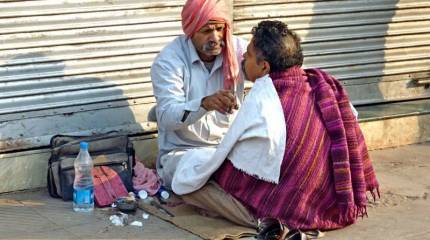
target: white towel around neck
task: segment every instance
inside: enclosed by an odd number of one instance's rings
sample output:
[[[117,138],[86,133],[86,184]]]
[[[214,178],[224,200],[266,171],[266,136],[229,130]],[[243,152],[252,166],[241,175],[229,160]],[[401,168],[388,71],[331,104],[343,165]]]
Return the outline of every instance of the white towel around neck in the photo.
[[[176,194],[183,195],[197,190],[203,186],[214,172],[218,169],[227,158],[231,161],[234,167],[242,171],[259,179],[277,184],[279,182],[280,170],[285,150],[286,132],[286,126],[282,107],[277,93],[271,78],[267,75],[256,80],[252,88],[246,97],[231,126],[221,142],[217,147],[197,148],[188,150],[181,159],[174,174],[172,182],[172,189]]]

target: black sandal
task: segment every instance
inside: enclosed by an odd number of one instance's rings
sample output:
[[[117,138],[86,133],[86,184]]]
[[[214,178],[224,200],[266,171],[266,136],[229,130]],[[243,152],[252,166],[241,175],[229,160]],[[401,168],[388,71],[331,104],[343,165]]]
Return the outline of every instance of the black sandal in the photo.
[[[290,230],[277,219],[273,218],[264,218],[262,219],[258,219],[257,234],[255,237],[258,240],[302,240],[315,239],[325,236],[322,232],[318,230],[314,230],[302,231],[298,229],[294,229]]]
[[[257,234],[255,237],[258,240],[283,240],[289,231],[287,227],[282,224],[278,219],[272,218],[264,218],[262,219],[258,219]]]

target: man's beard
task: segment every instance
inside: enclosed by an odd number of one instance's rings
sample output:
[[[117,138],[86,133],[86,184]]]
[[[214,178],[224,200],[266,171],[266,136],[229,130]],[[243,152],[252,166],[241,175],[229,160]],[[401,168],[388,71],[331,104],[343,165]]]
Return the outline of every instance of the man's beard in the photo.
[[[225,45],[225,42],[222,40],[218,41],[210,41],[203,45],[202,48],[202,52],[212,55],[218,55],[221,53],[222,49]],[[213,51],[217,50],[216,51],[216,52]],[[218,49],[216,48],[219,47]]]

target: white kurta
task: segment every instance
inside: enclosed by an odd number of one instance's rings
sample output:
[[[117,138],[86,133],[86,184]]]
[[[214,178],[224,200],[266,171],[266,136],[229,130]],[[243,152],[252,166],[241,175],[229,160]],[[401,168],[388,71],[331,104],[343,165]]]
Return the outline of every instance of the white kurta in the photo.
[[[285,121],[282,107],[278,96],[276,90],[270,77],[268,75],[257,79],[244,101],[233,123],[218,147],[207,147],[191,149],[183,153],[180,161],[176,168],[172,182],[172,190],[178,194],[186,194],[197,190],[203,186],[214,172],[220,167],[224,160],[228,158],[236,168],[240,169],[245,173],[269,182],[278,183],[280,175],[280,169],[285,151],[286,131]]]
[[[222,89],[224,80],[222,68],[222,55],[217,56],[211,71],[207,69],[201,60],[190,38],[183,35],[178,37],[164,48],[156,58],[151,68],[151,76],[154,92],[157,102],[156,112],[158,125],[158,138],[159,154],[157,162],[157,171],[167,188],[170,188],[170,183],[177,164],[184,152],[190,149],[198,147],[216,146],[220,143],[232,121],[230,114],[225,115],[215,111],[207,111],[201,107],[201,99]],[[239,63],[246,49],[246,42],[234,36],[233,43]],[[235,86],[239,104],[243,98],[243,81]],[[188,116],[184,118],[185,111],[189,112]]]

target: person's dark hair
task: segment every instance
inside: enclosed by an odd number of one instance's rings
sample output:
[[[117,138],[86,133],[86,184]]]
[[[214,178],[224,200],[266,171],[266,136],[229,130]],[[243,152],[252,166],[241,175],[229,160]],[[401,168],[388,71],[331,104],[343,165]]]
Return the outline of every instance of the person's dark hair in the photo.
[[[257,61],[266,60],[270,65],[271,72],[285,71],[287,69],[293,66],[301,66],[303,63],[303,55],[300,43],[300,38],[297,34],[288,29],[288,25],[280,21],[261,21],[257,26],[252,29],[252,33],[254,41],[254,46],[257,52]]]

